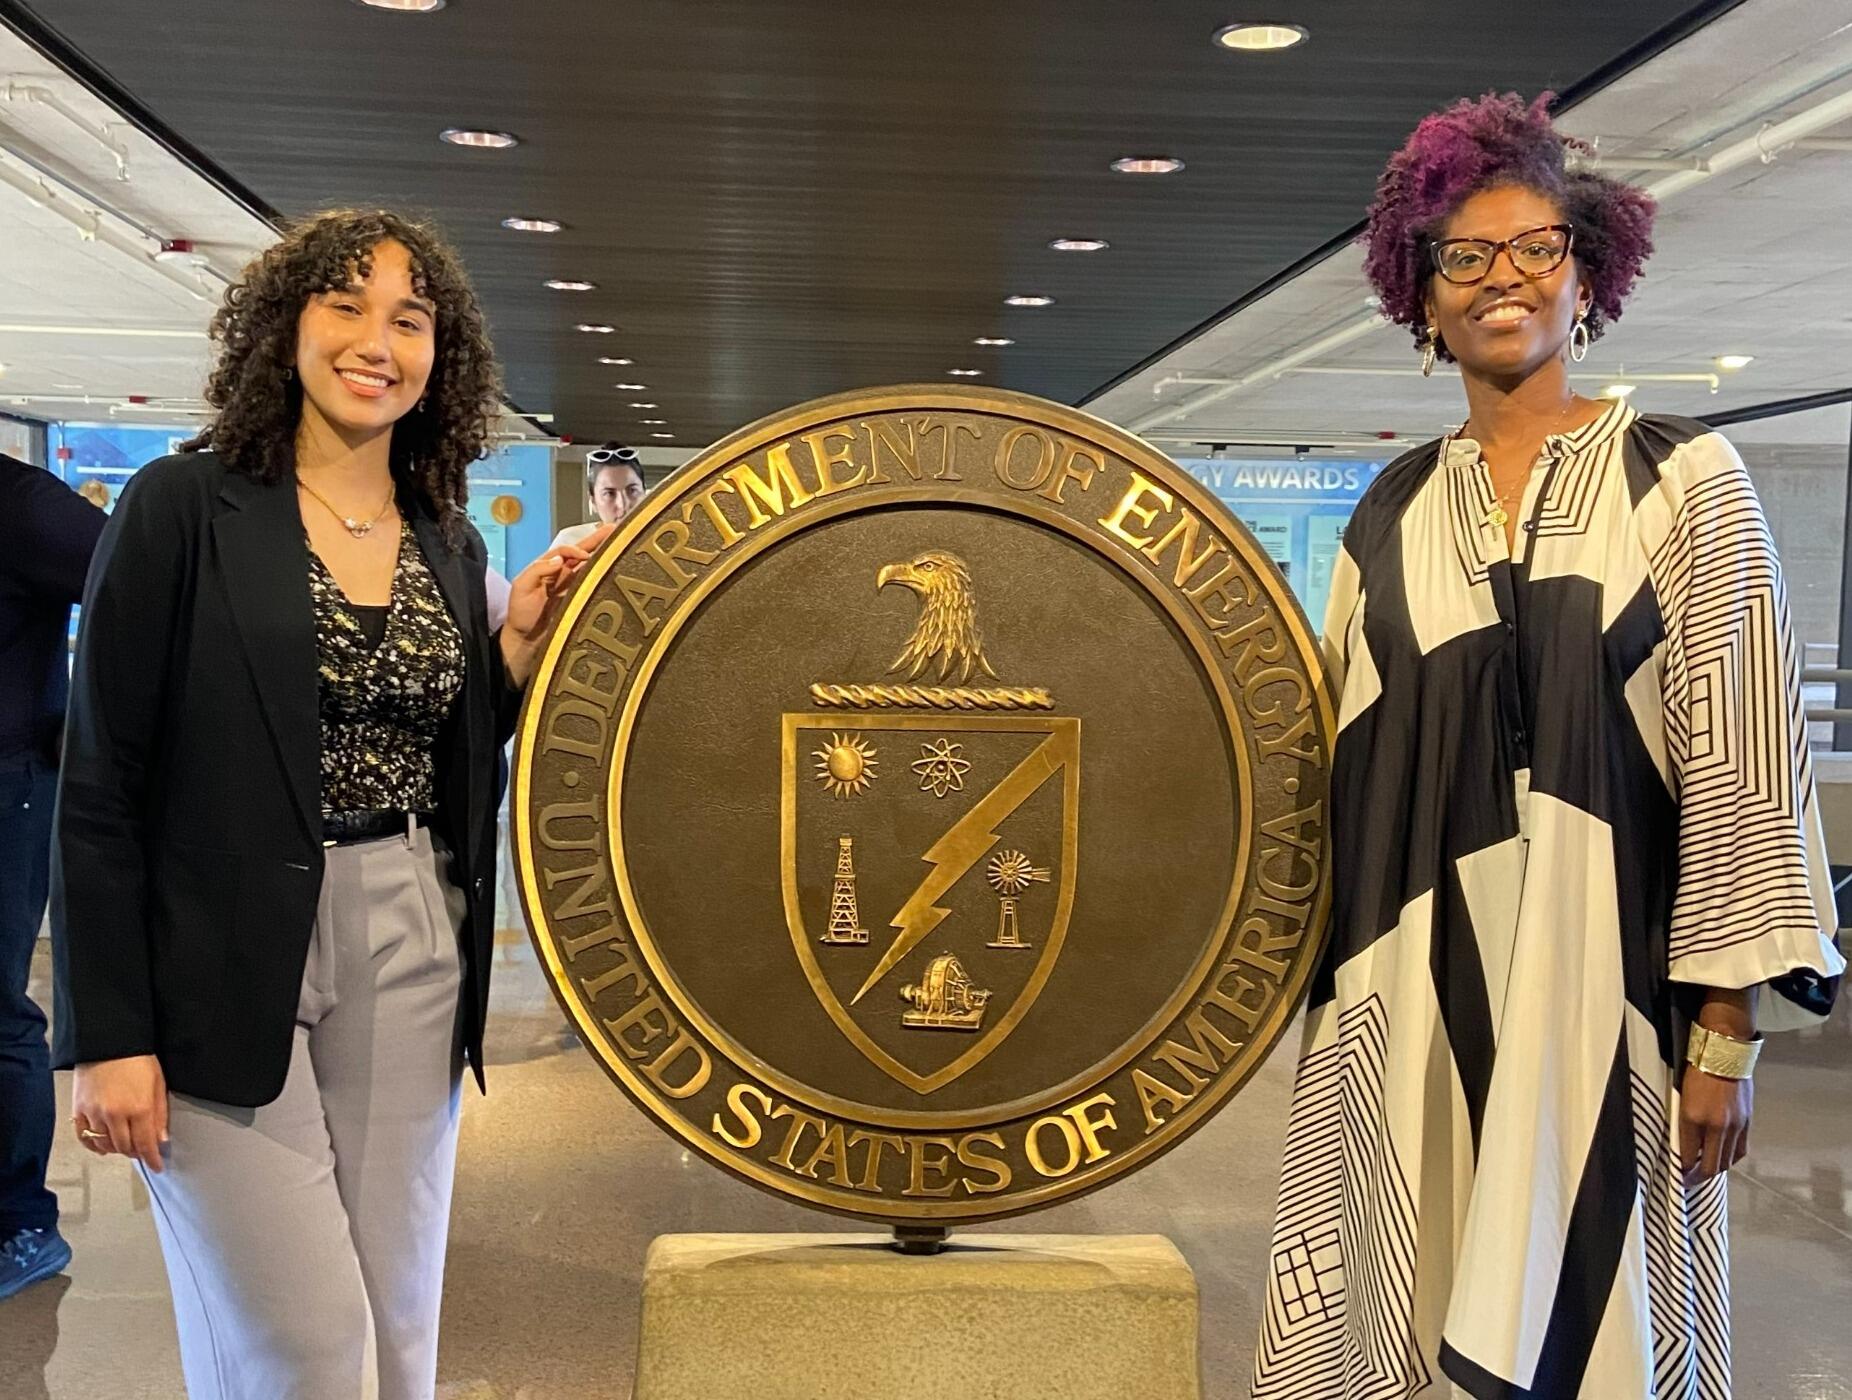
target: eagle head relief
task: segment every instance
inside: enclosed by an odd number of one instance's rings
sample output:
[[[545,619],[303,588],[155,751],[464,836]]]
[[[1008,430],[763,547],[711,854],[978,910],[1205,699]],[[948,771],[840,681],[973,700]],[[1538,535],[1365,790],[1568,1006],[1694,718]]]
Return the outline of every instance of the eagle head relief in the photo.
[[[910,560],[884,565],[877,574],[877,589],[896,583],[917,594],[922,609],[911,637],[889,669],[895,673],[905,669],[909,680],[916,678],[937,659],[937,679],[965,683],[976,670],[994,678],[996,674],[984,656],[969,568],[961,558],[944,551],[928,550]]]

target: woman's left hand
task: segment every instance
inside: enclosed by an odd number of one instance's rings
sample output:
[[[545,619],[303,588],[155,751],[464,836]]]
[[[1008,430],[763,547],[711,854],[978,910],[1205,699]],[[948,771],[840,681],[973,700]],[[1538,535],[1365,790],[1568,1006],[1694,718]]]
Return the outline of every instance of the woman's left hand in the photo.
[[[1726,1171],[1747,1155],[1753,1106],[1753,1082],[1713,1076],[1688,1065],[1682,1078],[1679,1130],[1680,1163],[1687,1186],[1703,1183]],[[1755,1038],[1756,988],[1744,989],[1709,989],[1696,1020],[1708,1029],[1743,1041]]]
[[[1753,1106],[1753,1081],[1719,1078],[1688,1065],[1681,1088],[1680,1129],[1680,1163],[1687,1185],[1697,1185],[1723,1173],[1747,1155]]]
[[[503,661],[511,682],[518,688],[525,688],[556,623],[562,603],[577,576],[616,527],[605,524],[577,544],[551,548],[512,579],[507,616],[499,635]]]

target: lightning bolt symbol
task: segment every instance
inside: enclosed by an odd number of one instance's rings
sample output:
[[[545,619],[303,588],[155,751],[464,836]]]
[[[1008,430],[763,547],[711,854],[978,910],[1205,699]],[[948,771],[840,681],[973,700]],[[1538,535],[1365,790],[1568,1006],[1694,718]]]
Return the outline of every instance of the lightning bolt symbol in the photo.
[[[937,840],[923,858],[934,867],[889,924],[900,932],[850,1003],[856,1003],[952,912],[935,903],[999,841],[995,828],[1034,794],[1052,776],[1077,758],[1078,725],[1062,725]]]

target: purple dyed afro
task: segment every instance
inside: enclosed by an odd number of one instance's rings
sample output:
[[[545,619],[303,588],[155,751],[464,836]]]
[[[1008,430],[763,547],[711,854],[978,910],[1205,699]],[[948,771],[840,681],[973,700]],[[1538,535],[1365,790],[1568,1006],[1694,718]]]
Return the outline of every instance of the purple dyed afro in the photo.
[[[1527,106],[1517,94],[1487,94],[1476,101],[1464,100],[1423,119],[1383,172],[1362,240],[1366,248],[1365,271],[1380,297],[1382,312],[1394,322],[1410,327],[1420,344],[1426,328],[1424,296],[1432,274],[1428,243],[1468,197],[1488,188],[1519,185],[1557,202],[1575,229],[1574,253],[1594,299],[1585,324],[1591,337],[1598,337],[1608,322],[1617,319],[1652,247],[1651,232],[1655,203],[1644,191],[1588,169],[1569,170],[1567,154],[1586,149],[1583,143],[1557,133],[1550,122],[1547,93]]]

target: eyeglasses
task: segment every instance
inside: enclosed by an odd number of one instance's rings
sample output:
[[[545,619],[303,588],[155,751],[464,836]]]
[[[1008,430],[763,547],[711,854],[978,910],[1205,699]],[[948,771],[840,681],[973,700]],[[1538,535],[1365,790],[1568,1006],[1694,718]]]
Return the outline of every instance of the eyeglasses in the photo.
[[[1574,228],[1567,224],[1553,224],[1530,229],[1501,241],[1462,238],[1439,241],[1431,245],[1434,267],[1444,279],[1457,285],[1474,285],[1486,279],[1500,251],[1508,252],[1513,268],[1526,277],[1540,277],[1554,271],[1566,259],[1573,245]]]
[[[588,452],[586,459],[589,464],[602,464],[612,462],[634,465],[640,460],[637,450],[628,447],[600,448]]]

